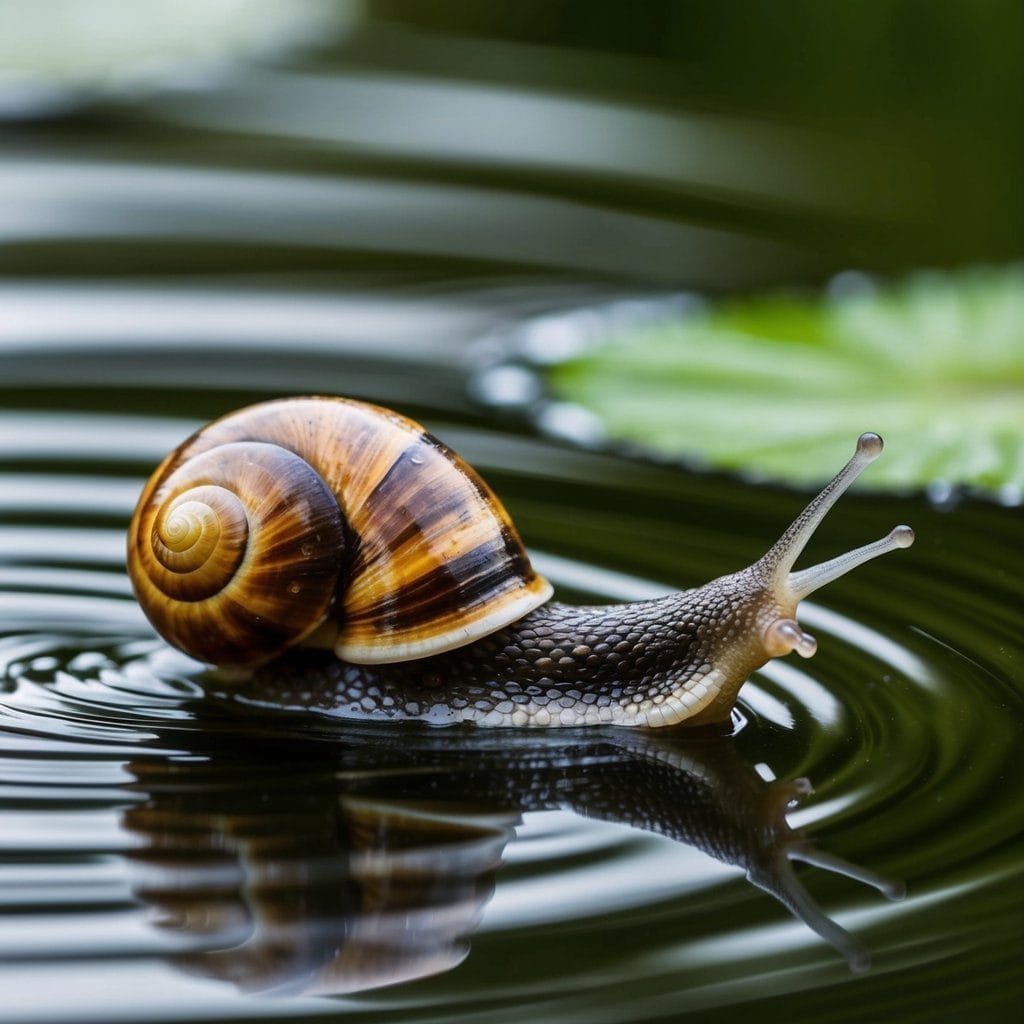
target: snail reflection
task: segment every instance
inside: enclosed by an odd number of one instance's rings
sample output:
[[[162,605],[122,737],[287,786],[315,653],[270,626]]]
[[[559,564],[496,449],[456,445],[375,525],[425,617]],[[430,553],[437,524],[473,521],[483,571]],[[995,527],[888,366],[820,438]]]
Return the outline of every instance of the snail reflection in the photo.
[[[806,780],[766,782],[742,760],[731,737],[642,734],[557,743],[530,737],[500,746],[435,735],[398,738],[392,731],[388,743],[364,737],[315,761],[279,744],[262,758],[222,750],[205,760],[139,762],[130,766],[145,800],[125,813],[123,825],[142,842],[132,857],[136,894],[153,910],[155,925],[174,934],[178,967],[252,992],[329,995],[349,993],[443,973],[463,960],[493,890],[504,852],[525,812],[559,809],[660,834],[738,868],[838,950],[854,970],[868,965],[863,947],[815,906],[791,865],[797,859],[858,879],[896,899],[899,887],[816,849],[784,816],[791,803],[810,789]]]

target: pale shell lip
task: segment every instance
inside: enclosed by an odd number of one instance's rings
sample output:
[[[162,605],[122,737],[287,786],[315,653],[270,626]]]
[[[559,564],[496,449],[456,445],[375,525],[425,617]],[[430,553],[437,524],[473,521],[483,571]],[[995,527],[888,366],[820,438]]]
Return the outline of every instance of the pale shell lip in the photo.
[[[411,661],[457,649],[493,633],[514,622],[549,600],[553,593],[553,586],[539,575],[521,596],[482,616],[477,620],[445,633],[404,641],[397,638],[384,638],[376,644],[345,642],[344,635],[335,643],[334,652],[339,659],[354,664],[387,664]]]

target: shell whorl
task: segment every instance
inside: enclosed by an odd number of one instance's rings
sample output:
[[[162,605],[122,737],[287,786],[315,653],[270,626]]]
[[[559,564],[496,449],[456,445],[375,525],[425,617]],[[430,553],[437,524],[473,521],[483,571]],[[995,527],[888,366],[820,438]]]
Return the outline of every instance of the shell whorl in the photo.
[[[130,536],[129,568],[139,601],[158,631],[174,645],[203,661],[230,666],[258,663],[301,640],[324,619],[333,601],[346,544],[341,516],[333,496],[309,464],[284,448],[261,442],[237,442],[214,448],[164,467],[168,472],[139,505]]]
[[[159,632],[174,645],[201,660],[223,665],[257,665],[310,636],[329,639],[342,659],[363,664],[404,661],[455,648],[508,625],[548,599],[551,585],[535,574],[506,511],[472,469],[414,422],[380,407],[345,399],[309,398],[262,403],[220,419],[190,438],[160,466],[143,492],[129,531],[129,569],[139,602]]]

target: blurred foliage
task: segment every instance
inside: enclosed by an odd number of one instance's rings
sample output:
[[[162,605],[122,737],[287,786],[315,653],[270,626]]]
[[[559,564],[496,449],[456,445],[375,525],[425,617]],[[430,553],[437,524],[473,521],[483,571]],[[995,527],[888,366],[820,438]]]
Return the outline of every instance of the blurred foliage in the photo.
[[[440,253],[447,258],[488,261],[493,272],[559,270],[725,292],[771,282],[820,281],[849,265],[885,272],[1013,259],[1024,253],[1024,6],[1015,0],[868,0],[847,4],[792,0],[650,0],[632,5],[591,0],[295,0],[219,0],[133,5],[111,0],[0,0],[0,107],[9,155],[134,159],[150,162],[297,170],[326,177],[369,176],[378,188],[391,181],[449,184],[463,191],[456,205],[468,228],[496,241],[462,249],[435,241],[441,233],[432,220],[411,239],[355,237],[340,250]],[[83,260],[50,227],[46,249],[17,218],[0,269],[27,274],[132,267],[188,269],[195,253],[176,256],[152,243],[114,254],[112,241]],[[495,199],[495,229],[466,205],[469,188]],[[508,210],[511,195],[536,198],[529,211]],[[562,201],[570,222],[551,217],[546,200]],[[347,218],[327,207],[323,220],[347,231]],[[273,264],[309,265],[295,248]],[[452,276],[482,268],[452,263]],[[115,224],[89,239],[121,234]]]
[[[775,295],[729,300],[627,336],[610,337],[604,345],[551,371],[554,392],[587,408],[601,420],[610,436],[671,453],[696,455],[716,466],[745,470],[797,482],[819,481],[832,475],[850,454],[857,434],[874,429],[888,441],[887,455],[864,479],[869,486],[969,484],[1017,500],[1024,489],[1024,268],[978,269],[954,274],[918,274],[898,286],[876,290],[862,275],[841,275],[824,298]]]
[[[1024,131],[1024,6],[1015,0],[864,0],[846,4],[796,0],[759,4],[738,0],[653,0],[631,5],[587,0],[508,0],[483,4],[468,0],[370,0],[372,17],[417,33],[417,47],[366,47],[363,54],[387,64],[387,53],[429,63],[432,41],[464,39],[465,47],[444,47],[445,73],[612,96],[648,106],[730,113],[849,139],[854,144],[845,171],[851,183],[870,175],[867,186],[899,195],[915,231],[884,224],[846,228],[836,237],[834,224],[800,223],[796,210],[781,213],[785,223],[735,208],[737,221],[773,233],[783,230],[839,252],[839,265],[894,268],[1013,258],[1024,252]],[[677,203],[677,213],[718,220],[730,212]],[[876,168],[869,157],[876,146],[890,155],[885,167]]]

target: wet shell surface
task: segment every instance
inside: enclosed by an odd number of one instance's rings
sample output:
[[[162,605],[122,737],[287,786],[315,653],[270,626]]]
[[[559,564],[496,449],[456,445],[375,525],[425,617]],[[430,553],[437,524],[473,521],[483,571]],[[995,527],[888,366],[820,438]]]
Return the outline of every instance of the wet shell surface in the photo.
[[[302,642],[330,643],[342,660],[364,664],[401,662],[456,648],[504,627],[549,599],[552,587],[533,570],[509,516],[489,488],[465,462],[415,422],[386,409],[348,399],[305,398],[267,402],[227,415],[188,439],[160,465],[144,489],[130,526],[128,564],[135,592],[150,621],[168,641],[200,660],[227,666],[257,665]]]

